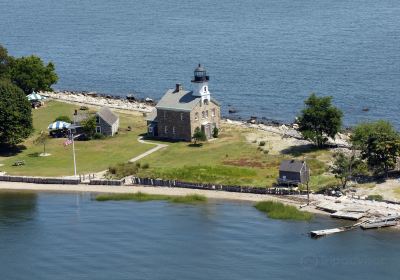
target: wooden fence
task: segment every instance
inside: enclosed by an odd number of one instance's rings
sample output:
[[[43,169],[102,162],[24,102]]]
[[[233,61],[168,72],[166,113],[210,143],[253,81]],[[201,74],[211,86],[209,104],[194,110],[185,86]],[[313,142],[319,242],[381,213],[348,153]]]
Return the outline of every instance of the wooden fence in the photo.
[[[124,184],[125,183],[125,179],[120,180],[116,180],[98,179],[91,179],[89,183],[89,185],[107,185],[120,186]]]
[[[148,186],[169,187],[174,187],[194,189],[215,190],[219,191],[236,192],[245,193],[262,194],[285,195],[294,195],[305,194],[308,192],[304,191],[295,190],[288,188],[268,188],[245,186],[230,186],[226,185],[204,184],[199,184],[174,180],[167,180],[147,178],[131,177],[132,184]]]
[[[39,177],[19,176],[1,175],[0,175],[0,181],[17,182],[31,183],[42,184],[63,184],[76,185],[81,183],[80,179],[63,178],[59,178]]]

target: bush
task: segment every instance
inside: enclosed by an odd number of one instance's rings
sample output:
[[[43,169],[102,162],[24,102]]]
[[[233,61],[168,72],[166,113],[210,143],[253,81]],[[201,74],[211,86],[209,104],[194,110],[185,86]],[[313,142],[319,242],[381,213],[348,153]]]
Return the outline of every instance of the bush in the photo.
[[[147,169],[151,166],[147,163],[146,163],[145,164],[144,163],[142,167],[143,169]]]
[[[259,146],[262,146],[260,147],[265,146],[266,142],[264,141],[260,141]]]
[[[90,109],[86,106],[82,106],[81,105],[80,110],[85,111]]]
[[[55,119],[55,123],[57,121],[62,121],[68,123],[72,123],[72,121],[70,117],[63,115],[59,116]]]
[[[102,134],[100,133],[96,133],[93,135],[93,139],[100,140],[105,138],[106,137]]]
[[[214,127],[213,132],[213,138],[218,138],[219,134],[219,129],[216,127]]]

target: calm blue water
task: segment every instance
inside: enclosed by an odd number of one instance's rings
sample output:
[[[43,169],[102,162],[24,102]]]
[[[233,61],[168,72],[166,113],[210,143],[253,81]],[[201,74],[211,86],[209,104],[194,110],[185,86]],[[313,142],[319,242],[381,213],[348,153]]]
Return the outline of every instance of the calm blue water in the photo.
[[[203,205],[179,205],[162,202],[94,202],[88,194],[22,193],[2,193],[0,195],[0,279],[69,279],[172,279],[336,279],[399,279],[398,257],[400,233],[390,230],[348,232],[316,240],[310,238],[305,234],[313,229],[337,226],[339,221],[328,218],[317,218],[311,222],[288,222],[269,219],[247,203],[213,201]]]
[[[335,102],[346,114],[346,124],[354,124],[361,121],[382,118],[391,120],[400,129],[398,110],[400,102],[400,1],[396,0],[213,0],[193,1],[171,0],[87,0],[83,1],[73,0],[0,0],[0,41],[16,56],[34,53],[55,63],[60,77],[57,89],[88,90],[121,95],[136,91],[142,96],[160,97],[166,89],[174,86],[176,82],[183,82],[188,89],[194,66],[199,62],[205,64],[211,77],[210,89],[223,104],[225,115],[229,104],[236,107],[242,116],[256,115],[284,121],[292,121],[310,92],[334,96]],[[369,112],[362,112],[363,107],[371,108]]]

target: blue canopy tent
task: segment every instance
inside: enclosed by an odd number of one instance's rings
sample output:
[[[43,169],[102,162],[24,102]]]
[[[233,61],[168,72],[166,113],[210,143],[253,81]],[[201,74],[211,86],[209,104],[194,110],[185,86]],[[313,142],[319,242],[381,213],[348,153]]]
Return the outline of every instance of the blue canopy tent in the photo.
[[[33,91],[31,94],[27,95],[28,100],[31,101],[40,101],[46,99],[45,97],[40,95]]]
[[[57,121],[53,123],[48,126],[48,129],[51,130],[68,129],[71,125],[71,124],[61,121]]]

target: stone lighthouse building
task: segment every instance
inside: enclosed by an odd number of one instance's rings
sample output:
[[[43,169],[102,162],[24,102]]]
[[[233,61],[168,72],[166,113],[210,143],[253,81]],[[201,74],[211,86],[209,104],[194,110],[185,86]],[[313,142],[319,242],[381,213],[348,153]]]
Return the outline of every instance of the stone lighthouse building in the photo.
[[[175,140],[191,141],[196,128],[202,129],[208,139],[212,138],[214,128],[219,128],[220,120],[220,105],[211,95],[208,84],[209,78],[205,68],[199,64],[194,71],[194,75],[192,81],[192,91],[186,91],[181,84],[176,84],[176,87],[167,91],[158,103],[153,111],[147,118],[148,135],[154,137]]]

